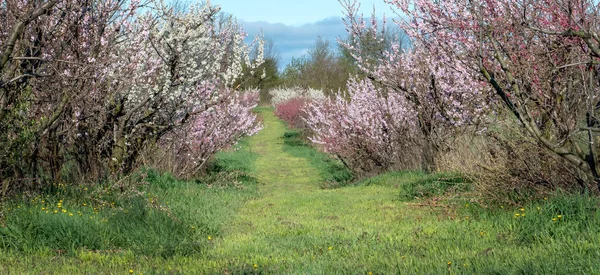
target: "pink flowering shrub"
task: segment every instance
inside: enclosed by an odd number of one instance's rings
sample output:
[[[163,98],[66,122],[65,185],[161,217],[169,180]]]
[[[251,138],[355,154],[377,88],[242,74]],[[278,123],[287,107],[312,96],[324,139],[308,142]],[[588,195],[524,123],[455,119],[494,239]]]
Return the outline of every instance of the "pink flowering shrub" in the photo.
[[[542,149],[561,158],[580,171],[579,180],[600,188],[600,154],[598,149],[600,118],[599,60],[600,56],[600,7],[597,1],[585,0],[546,0],[542,1],[526,0],[521,1],[503,0],[487,1],[385,0],[406,15],[407,20],[399,20],[399,24],[413,40],[439,62],[441,67],[452,68],[460,66],[465,79],[477,78],[483,81],[504,110],[519,122],[512,129],[533,140]]]
[[[306,89],[299,87],[286,88],[284,87],[280,87],[269,91],[272,97],[271,101],[273,105],[276,108],[275,113],[278,117],[286,122],[291,127],[305,131],[307,128],[304,122],[303,117],[305,113],[304,108],[311,102],[317,100],[323,100],[326,98],[322,91],[320,90],[310,88]]]
[[[414,113],[409,103],[397,94],[389,93],[386,89],[378,88],[369,80],[359,81],[354,79],[349,81],[348,86],[349,101],[339,95],[331,99],[315,101],[306,108],[306,122],[312,134],[310,140],[319,145],[327,152],[340,158],[347,166],[360,175],[365,175],[383,171],[394,168],[403,169],[416,169],[420,163],[419,146],[419,133],[415,124]]]
[[[340,41],[341,45],[350,53],[363,73],[383,88],[388,97],[400,97],[406,106],[396,110],[397,114],[394,119],[412,120],[411,122],[419,133],[420,140],[417,144],[421,147],[418,155],[421,159],[420,169],[432,171],[437,169],[436,161],[440,153],[450,148],[454,133],[470,128],[474,128],[489,109],[488,89],[484,82],[479,79],[475,73],[457,59],[449,59],[432,54],[417,41],[413,41],[412,49],[403,49],[400,41],[390,41],[389,46],[374,55],[370,52],[369,41],[382,41],[381,33],[386,31],[386,21],[384,17],[382,27],[374,16],[369,21],[364,19],[363,14],[358,14],[359,6],[358,1],[341,1],[345,9],[345,24],[350,36],[349,41]]]
[[[275,113],[279,118],[283,120],[291,127],[299,129],[305,129],[304,121],[303,119],[305,106],[310,102],[308,99],[302,98],[295,98],[276,105]]]
[[[235,143],[242,137],[253,135],[262,128],[256,115],[252,113],[252,109],[257,106],[259,98],[259,91],[228,91],[229,95],[223,103],[197,113],[190,119],[191,123],[164,137],[161,143],[161,148],[167,148],[168,164],[163,161],[158,162],[175,175],[186,177],[192,176],[200,172],[215,153]]]

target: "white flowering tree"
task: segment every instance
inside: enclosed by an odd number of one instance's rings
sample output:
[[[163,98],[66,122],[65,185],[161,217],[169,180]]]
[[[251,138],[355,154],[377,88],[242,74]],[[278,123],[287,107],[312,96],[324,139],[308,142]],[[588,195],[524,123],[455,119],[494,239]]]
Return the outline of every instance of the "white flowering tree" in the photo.
[[[198,124],[197,120],[202,120],[206,125],[208,117],[225,122],[239,114],[222,114],[222,117],[207,116],[205,112],[214,112],[232,104],[237,104],[239,96],[230,87],[242,73],[244,63],[257,68],[262,62],[262,40],[257,39],[259,53],[254,61],[249,60],[251,46],[244,44],[245,35],[233,18],[219,19],[217,15],[220,8],[208,5],[192,6],[188,12],[180,13],[159,5],[159,17],[150,15],[140,18],[137,28],[142,28],[143,32],[132,32],[131,45],[124,45],[125,50],[130,52],[122,62],[128,62],[135,80],[130,89],[123,90],[120,96],[125,116],[120,117],[113,133],[112,155],[111,160],[115,169],[128,170],[139,150],[149,141],[156,142],[164,135],[178,128],[188,129],[190,124]],[[229,144],[232,140],[223,136],[213,136],[210,138]],[[245,110],[252,122],[257,118]],[[206,160],[206,156],[200,154],[197,158]],[[238,128],[230,128],[235,133]]]
[[[298,98],[310,100],[322,100],[326,98],[323,91],[317,89],[309,88],[305,89],[301,87],[280,87],[273,89],[269,92],[272,97],[271,100],[272,105],[276,107],[278,105],[284,103],[293,99],[298,99]]]
[[[229,127],[230,134],[223,131],[210,131],[201,135],[222,144],[231,144],[241,136],[256,131],[256,117],[249,110],[255,103],[251,94],[247,96],[233,90],[230,86],[241,73],[241,63],[258,65],[262,62],[260,56],[255,60],[248,60],[250,46],[243,43],[245,35],[232,17],[219,17],[219,8],[208,4],[190,7],[189,11],[177,12],[159,2],[130,0],[102,1],[53,1],[1,0],[0,5],[0,18],[4,23],[0,27],[0,182],[10,184],[26,182],[45,183],[63,179],[66,166],[72,167],[69,173],[95,177],[104,175],[109,167],[114,174],[125,174],[135,167],[139,155],[151,144],[162,144],[161,140],[196,125],[215,125],[208,118],[224,123],[235,121],[237,127]],[[225,145],[215,146],[204,143],[203,148],[221,148]],[[262,41],[257,39],[258,49],[262,49]],[[142,6],[147,13],[139,14]],[[205,152],[200,158],[207,159]]]

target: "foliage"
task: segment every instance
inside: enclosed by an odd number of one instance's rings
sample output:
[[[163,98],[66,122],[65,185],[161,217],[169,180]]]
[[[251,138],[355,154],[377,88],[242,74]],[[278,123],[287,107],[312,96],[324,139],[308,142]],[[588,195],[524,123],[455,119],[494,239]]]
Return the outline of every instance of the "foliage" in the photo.
[[[417,169],[420,160],[418,146],[419,140],[414,118],[415,114],[411,115],[409,106],[403,98],[393,93],[388,93],[388,97],[380,96],[388,90],[376,88],[370,80],[359,81],[351,80],[348,84],[349,101],[340,95],[328,100],[314,101],[307,109],[306,122],[312,134],[310,140],[322,146],[325,151],[338,157],[350,168],[359,175],[366,175],[391,169]]]
[[[298,129],[305,129],[306,127],[303,118],[305,116],[304,109],[308,101],[307,99],[301,98],[295,98],[284,102],[277,105],[275,111],[276,116],[286,122],[290,127]]]
[[[307,54],[293,59],[286,67],[282,75],[283,80],[285,85],[290,86],[298,86],[304,88],[313,88],[321,90],[327,95],[335,93],[340,89],[344,87],[352,69],[352,65],[344,61],[339,54],[334,51],[328,41],[320,37],[315,40],[315,45],[311,48]]]
[[[260,96],[259,102],[263,105],[267,105],[270,100],[270,90],[283,85],[283,81],[280,75],[279,68],[280,60],[279,55],[276,51],[275,46],[272,40],[265,39],[264,46],[264,62],[257,67],[252,64],[243,64],[243,75],[236,80],[234,87],[243,90],[251,90],[255,89],[259,90]],[[258,54],[259,46],[257,44],[251,53],[251,60],[255,60]]]
[[[395,94],[406,102],[403,108],[406,113],[398,115],[411,119],[419,133],[419,143],[421,159],[420,168],[431,172],[437,168],[435,162],[440,152],[449,149],[452,135],[470,128],[475,128],[487,111],[489,101],[487,97],[484,83],[475,77],[473,72],[458,62],[451,67],[441,66],[446,61],[430,52],[416,41],[412,43],[412,49],[403,49],[402,40],[385,40],[385,32],[388,28],[384,17],[381,28],[374,14],[369,23],[358,12],[360,6],[357,1],[341,1],[345,9],[345,23],[350,36],[349,40],[340,44],[349,52],[362,72],[376,84],[386,89],[386,93]],[[373,53],[374,44],[387,44],[387,46],[378,46],[379,50]]]
[[[235,142],[239,136],[252,133],[256,127],[256,118],[248,112],[252,99],[241,108],[239,102],[246,96],[232,90],[231,86],[242,73],[242,62],[248,58],[251,47],[243,43],[244,36],[234,19],[218,20],[219,7],[207,4],[195,6],[186,11],[177,11],[163,5],[161,1],[55,1],[4,1],[0,6],[0,16],[5,23],[0,28],[0,146],[0,183],[11,190],[21,190],[26,187],[34,188],[67,178],[102,178],[112,175],[126,175],[138,165],[141,155],[151,145],[164,144],[164,140],[180,133],[189,133],[198,146],[218,147]],[[197,129],[200,125],[218,125],[206,120],[215,119],[220,123],[237,122],[241,117],[245,118],[229,132]],[[260,66],[262,46],[259,38],[257,59],[250,66]],[[202,149],[201,160],[208,159],[215,149]]]
[[[600,9],[596,1],[583,0],[521,1],[486,1],[482,2],[460,1],[449,1],[441,4],[437,1],[415,1],[391,0],[386,1],[399,9],[412,19],[399,22],[410,36],[433,56],[442,61],[439,66],[451,68],[458,67],[464,69],[464,75],[475,75],[494,91],[496,99],[519,121],[518,128],[522,134],[532,137],[541,146],[579,169],[583,181],[600,186],[598,154],[598,126],[599,84],[597,60],[600,56],[600,41],[598,37]]]

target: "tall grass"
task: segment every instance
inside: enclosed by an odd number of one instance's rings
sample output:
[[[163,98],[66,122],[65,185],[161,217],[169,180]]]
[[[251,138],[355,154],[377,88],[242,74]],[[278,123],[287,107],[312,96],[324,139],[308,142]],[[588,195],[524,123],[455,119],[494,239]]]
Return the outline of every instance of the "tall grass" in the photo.
[[[223,228],[245,201],[256,195],[256,180],[247,173],[253,170],[252,164],[256,156],[248,151],[238,151],[219,153],[207,176],[191,182],[180,181],[168,174],[163,174],[151,169],[145,169],[130,178],[127,184],[110,182],[96,185],[69,186],[58,184],[42,193],[32,197],[15,198],[6,202],[2,207],[4,218],[0,227],[0,250],[16,251],[27,254],[48,250],[73,255],[82,250],[99,251],[130,251],[138,255],[168,257],[200,254],[205,252],[211,243],[207,236],[218,236]]]

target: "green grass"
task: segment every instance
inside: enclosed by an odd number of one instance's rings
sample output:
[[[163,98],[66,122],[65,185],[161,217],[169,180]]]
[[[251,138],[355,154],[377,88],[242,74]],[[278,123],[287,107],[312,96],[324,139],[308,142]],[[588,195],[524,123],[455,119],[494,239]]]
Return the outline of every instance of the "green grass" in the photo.
[[[470,191],[474,188],[468,181],[456,174],[450,173],[438,173],[432,174],[419,171],[399,171],[386,173],[360,181],[358,185],[380,185],[397,188],[399,192],[399,198],[404,201],[408,201],[416,199],[423,199],[445,195],[450,192],[458,193]]]
[[[282,137],[283,143],[282,147],[285,152],[295,157],[307,159],[312,167],[318,171],[321,178],[321,186],[323,189],[327,189],[345,186],[352,182],[355,177],[350,169],[344,166],[342,162],[322,152],[320,152],[308,146],[307,141],[302,137],[300,132],[296,130],[286,128]]]
[[[137,274],[367,274],[544,274],[594,274],[600,270],[600,214],[598,198],[560,194],[546,200],[534,201],[522,206],[481,206],[464,195],[472,186],[453,174],[427,174],[416,172],[393,172],[335,189],[322,189],[323,182],[334,179],[337,172],[323,156],[303,144],[290,142],[289,130],[266,107],[257,111],[264,117],[265,129],[240,145],[241,149],[220,154],[212,170],[218,173],[197,182],[183,182],[154,171],[146,171],[145,177],[149,184],[138,186],[143,202],[131,197],[120,197],[112,191],[97,192],[93,198],[114,199],[118,207],[103,206],[94,214],[93,208],[80,206],[90,193],[57,193],[45,198],[45,202],[54,209],[58,199],[64,199],[63,209],[86,211],[96,219],[71,217],[66,214],[42,213],[40,202],[14,200],[5,206],[6,226],[1,229],[0,273],[90,273],[128,274],[130,269]],[[99,207],[96,201],[88,200],[89,204]]]
[[[13,272],[21,273],[25,271],[33,273],[50,270],[60,273],[70,270],[74,272],[78,266],[92,273],[110,273],[127,271],[132,268],[149,270],[157,259],[172,261],[179,258],[203,257],[214,245],[207,237],[218,238],[246,201],[257,196],[257,180],[248,174],[254,170],[253,163],[257,156],[245,149],[248,145],[247,140],[238,145],[241,150],[219,153],[209,175],[194,182],[180,181],[169,175],[150,170],[142,171],[131,180],[136,183],[134,189],[124,192],[119,188],[114,188],[109,185],[71,187],[58,184],[43,194],[29,199],[15,199],[3,205],[4,223],[0,228],[0,263],[14,262],[10,265],[0,264],[0,273],[5,274]]]

